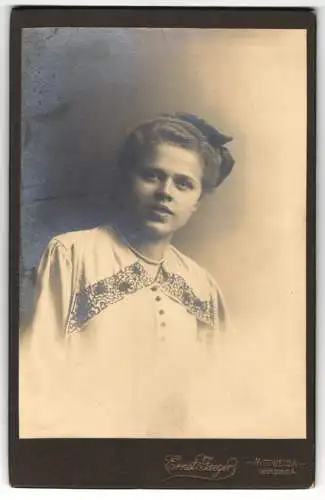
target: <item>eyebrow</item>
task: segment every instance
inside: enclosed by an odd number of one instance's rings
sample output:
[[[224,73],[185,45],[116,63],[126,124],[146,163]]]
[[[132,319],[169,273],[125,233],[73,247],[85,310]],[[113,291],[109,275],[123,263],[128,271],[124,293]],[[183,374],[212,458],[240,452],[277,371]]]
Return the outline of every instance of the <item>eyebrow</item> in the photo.
[[[180,179],[189,181],[194,182],[199,182],[194,177],[184,174],[175,174],[175,176],[173,177]]]
[[[175,173],[171,176],[174,178],[176,177],[185,179],[191,181],[195,183],[200,183],[200,181],[195,177],[191,175],[178,172],[180,173]],[[150,164],[149,164],[141,167],[140,166],[140,170],[143,170],[150,169],[154,171],[162,173],[162,174],[166,175],[166,171],[164,170],[160,167]]]

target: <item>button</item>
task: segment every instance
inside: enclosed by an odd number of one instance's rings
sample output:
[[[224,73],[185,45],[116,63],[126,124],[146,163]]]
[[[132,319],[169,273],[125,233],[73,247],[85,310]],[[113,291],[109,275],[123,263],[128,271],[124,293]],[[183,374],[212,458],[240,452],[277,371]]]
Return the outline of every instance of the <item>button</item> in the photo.
[[[161,301],[162,300],[160,296],[158,296],[154,299],[157,301]]]
[[[161,328],[162,327],[165,327],[167,325],[165,324],[167,323],[164,322],[160,323]]]
[[[159,314],[162,315],[166,314],[165,313],[165,311],[161,309],[160,311],[159,309]]]

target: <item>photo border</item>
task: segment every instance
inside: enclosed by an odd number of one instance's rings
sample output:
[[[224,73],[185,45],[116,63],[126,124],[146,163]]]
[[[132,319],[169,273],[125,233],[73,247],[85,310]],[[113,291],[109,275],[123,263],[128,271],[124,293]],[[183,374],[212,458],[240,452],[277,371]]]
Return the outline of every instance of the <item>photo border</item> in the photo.
[[[309,8],[132,7],[18,7],[12,9],[10,32],[10,229],[9,264],[10,268],[9,299],[10,336],[9,341],[9,476],[11,485],[17,487],[78,488],[179,488],[185,489],[282,488],[308,488],[315,484],[315,337],[316,281],[315,277],[316,245],[316,12]],[[307,439],[136,439],[122,438],[100,439],[85,438],[19,439],[18,427],[18,368],[20,219],[21,89],[21,49],[22,29],[30,27],[146,27],[222,29],[302,29],[307,31],[307,178],[306,201],[307,205],[306,262],[306,374],[307,390],[306,399]],[[184,464],[182,475],[175,464]]]

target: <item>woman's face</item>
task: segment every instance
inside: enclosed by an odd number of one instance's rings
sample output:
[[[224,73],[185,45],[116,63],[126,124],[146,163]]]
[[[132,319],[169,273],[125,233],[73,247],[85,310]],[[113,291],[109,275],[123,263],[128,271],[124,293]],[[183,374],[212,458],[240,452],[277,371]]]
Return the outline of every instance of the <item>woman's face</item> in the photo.
[[[135,169],[131,178],[131,190],[130,205],[131,215],[137,225],[144,229],[150,230],[150,233],[159,238],[168,237],[180,228],[185,225],[198,206],[202,191],[202,165],[197,153],[169,143],[162,143],[155,147],[154,154]]]

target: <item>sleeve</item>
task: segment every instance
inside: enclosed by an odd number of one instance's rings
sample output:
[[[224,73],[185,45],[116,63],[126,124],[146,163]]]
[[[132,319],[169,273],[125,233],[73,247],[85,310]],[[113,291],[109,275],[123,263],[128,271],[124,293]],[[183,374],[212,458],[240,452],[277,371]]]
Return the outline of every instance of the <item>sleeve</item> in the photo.
[[[62,416],[64,398],[61,391],[64,384],[65,370],[64,370],[67,351],[65,344],[65,324],[69,309],[72,293],[72,264],[68,251],[59,240],[52,239],[42,256],[37,271],[34,293],[34,301],[32,314],[29,322],[20,334],[19,359],[19,417],[20,437],[46,436],[51,433],[51,427],[54,421],[58,422]]]
[[[249,389],[244,381],[245,373],[239,371],[238,366],[243,367],[243,357],[240,347],[238,340],[237,331],[229,317],[229,313],[223,296],[214,278],[208,274],[208,280],[209,294],[212,299],[214,314],[213,326],[208,332],[208,346],[204,369],[198,383],[196,382],[192,403],[195,408],[195,422],[197,437],[206,438],[216,437],[220,438],[229,437],[241,427],[237,417],[239,413],[239,404],[245,399],[245,394],[249,394]]]
[[[224,364],[227,357],[232,350],[234,345],[238,342],[238,335],[236,326],[234,324],[233,318],[231,318],[224,296],[221,291],[220,287],[212,276],[208,273],[207,277],[209,286],[209,294],[210,294],[214,318],[213,325],[209,332],[209,344],[211,355],[212,364],[220,367]],[[225,366],[226,371],[229,367]]]
[[[71,259],[67,250],[59,240],[53,239],[49,244],[43,253],[37,270],[35,283],[33,311],[30,320],[23,333],[29,335],[36,331],[43,331],[52,330],[55,336],[61,337],[64,336],[65,324],[67,319],[72,293],[72,268]]]
[[[207,276],[210,293],[212,301],[213,312],[214,322],[214,330],[216,330],[220,333],[226,333],[229,328],[229,316],[224,297],[223,296],[220,290],[220,288],[209,273]]]

